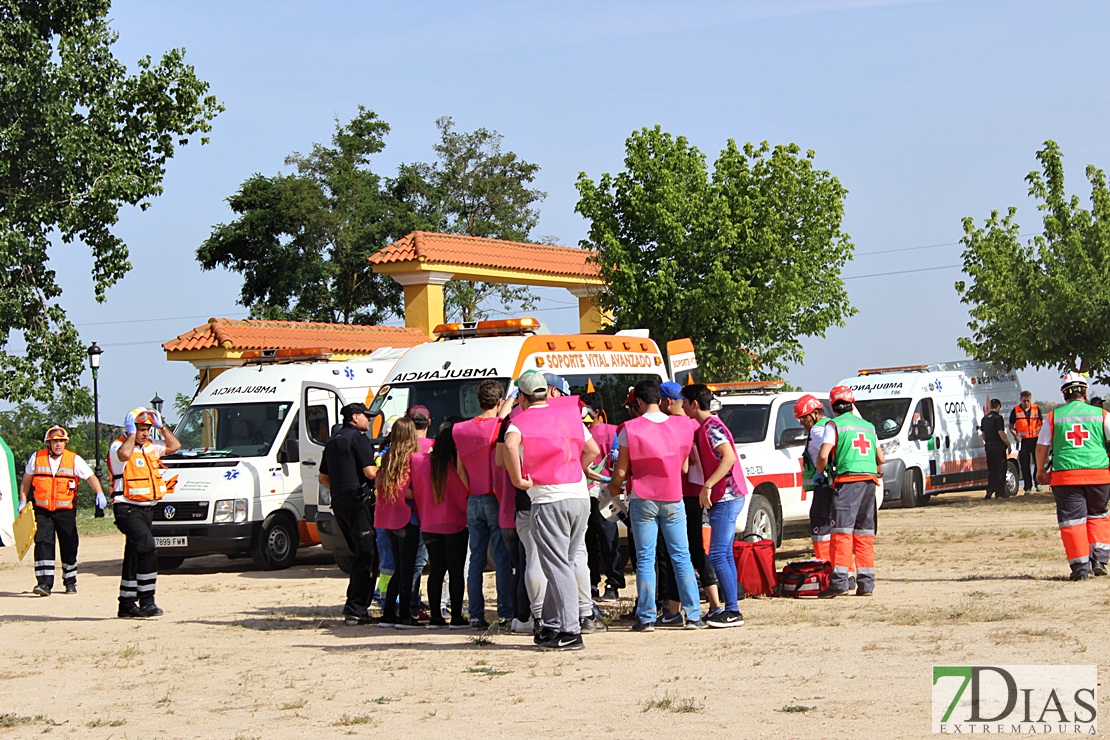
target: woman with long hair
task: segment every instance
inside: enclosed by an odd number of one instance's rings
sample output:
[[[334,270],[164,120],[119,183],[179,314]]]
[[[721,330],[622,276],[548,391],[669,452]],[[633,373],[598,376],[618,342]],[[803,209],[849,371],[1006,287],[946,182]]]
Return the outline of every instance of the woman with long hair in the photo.
[[[427,628],[440,629],[449,626],[453,629],[468,628],[469,624],[463,613],[463,602],[465,578],[464,571],[469,541],[469,532],[467,528],[467,487],[457,470],[457,449],[452,433],[453,423],[445,423],[438,432],[432,452],[418,454],[412,458],[412,488],[420,522],[420,527],[428,553],[429,571],[427,588],[432,614]],[[443,618],[441,609],[444,574],[449,574],[449,585],[451,608],[450,624]]]
[[[411,458],[418,453],[418,440],[414,424],[411,419],[401,418],[394,423],[389,436],[389,447],[383,457],[376,476],[375,527],[386,529],[395,567],[394,576],[389,581],[383,605],[383,615],[379,622],[379,626],[413,629],[423,626],[408,613],[413,587],[413,576],[419,542],[418,520],[412,503]],[[397,612],[398,603],[402,605],[401,616]]]

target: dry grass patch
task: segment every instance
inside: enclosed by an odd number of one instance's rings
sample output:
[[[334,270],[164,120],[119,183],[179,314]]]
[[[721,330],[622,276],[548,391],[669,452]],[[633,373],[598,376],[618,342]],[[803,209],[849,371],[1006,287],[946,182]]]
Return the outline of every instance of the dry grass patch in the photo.
[[[696,700],[694,697],[677,697],[667,693],[660,699],[652,699],[643,703],[643,711],[659,710],[680,713],[695,713],[703,711],[704,705]]]

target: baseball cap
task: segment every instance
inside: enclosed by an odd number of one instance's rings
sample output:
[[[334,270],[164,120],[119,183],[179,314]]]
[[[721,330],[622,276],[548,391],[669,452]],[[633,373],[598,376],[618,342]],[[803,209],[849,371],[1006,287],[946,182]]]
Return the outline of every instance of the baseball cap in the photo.
[[[529,371],[520,376],[514,383],[523,395],[534,397],[546,394],[549,386],[548,381],[545,375],[535,371]]]
[[[409,406],[404,415],[415,422],[419,420],[430,421],[431,417],[429,410],[423,405],[416,404],[416,405]]]
[[[355,414],[369,415],[369,409],[362,403],[352,403],[345,406],[341,409],[341,414],[345,421],[349,421]]]
[[[627,407],[635,402],[635,391],[634,387],[630,387],[628,392],[628,396],[622,406]]]
[[[553,373],[544,373],[543,377],[546,381],[549,388],[554,388],[566,396],[572,395],[571,394],[569,383],[562,377]]]
[[[659,385],[659,390],[662,397],[672,400],[678,400],[682,399],[681,391],[683,387],[674,381],[667,381]]]

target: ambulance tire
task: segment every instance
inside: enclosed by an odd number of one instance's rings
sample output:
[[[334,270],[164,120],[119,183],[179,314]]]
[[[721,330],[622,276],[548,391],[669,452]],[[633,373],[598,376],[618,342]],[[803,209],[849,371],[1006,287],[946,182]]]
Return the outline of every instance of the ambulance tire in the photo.
[[[748,508],[746,525],[744,531],[745,536],[754,534],[759,535],[764,539],[769,539],[775,542],[776,546],[781,544],[781,530],[772,504],[766,497],[760,494],[752,494]]]
[[[159,556],[157,559],[157,566],[159,572],[173,571],[181,567],[185,560],[184,556]]]
[[[1021,483],[1020,473],[1016,463],[1012,460],[1008,460],[1005,478],[1004,494],[1007,498],[1017,496]]]
[[[278,570],[288,568],[295,559],[299,542],[299,536],[297,527],[291,516],[281,511],[272,514],[263,522],[251,551],[252,559],[258,567],[269,570]]]
[[[901,504],[902,508],[913,508],[924,505],[928,499],[923,495],[923,488],[920,473],[916,468],[911,468],[906,470],[902,478],[901,499]]]

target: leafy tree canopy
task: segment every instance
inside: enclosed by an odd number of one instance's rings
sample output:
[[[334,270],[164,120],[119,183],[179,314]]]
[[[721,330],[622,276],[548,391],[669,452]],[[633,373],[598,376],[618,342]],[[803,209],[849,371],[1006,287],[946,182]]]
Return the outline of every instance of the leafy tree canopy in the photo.
[[[589,235],[581,245],[594,250],[606,286],[599,298],[603,307],[611,311],[617,328],[648,328],[658,343],[689,336],[697,347],[701,375],[712,381],[754,376],[771,379],[802,358],[801,337],[823,334],[854,313],[839,275],[854,247],[841,228],[845,190],[834,176],[813,166],[814,152],[802,153],[797,145],[745,144],[741,149],[730,139],[709,173],[704,155],[681,136],[675,137],[656,126],[635,132],[626,141],[625,171],[615,176],[604,173],[596,184],[582,172],[577,181],[580,198],[576,210],[590,221]]]
[[[197,133],[204,144],[211,120],[222,108],[184,59],[184,49],[170,50],[156,63],[149,56],[139,60],[134,75],[111,52],[118,35],[108,28],[109,0],[0,0],[0,398],[13,402],[33,398],[46,403],[54,394],[72,394],[86,357],[75,328],[58,302],[62,292],[48,263],[51,243],[82,241],[93,254],[92,279],[97,300],[131,268],[126,244],[112,232],[123,204],[148,207],[149,199],[160,194],[167,161]],[[14,334],[26,340],[26,351],[17,356],[6,351]]]
[[[383,179],[371,169],[371,157],[383,151],[389,126],[373,112],[360,106],[357,116],[344,126],[337,121],[331,147],[315,144],[308,155],[295,153],[284,160],[296,173],[269,177],[256,173],[227,201],[239,218],[228,224],[219,224],[197,251],[198,260],[206,271],[221,266],[244,275],[239,303],[250,308],[254,317],[344,323],[377,324],[401,311],[401,287],[389,277],[372,273],[366,259],[379,249],[415,229],[426,225],[406,201],[407,178]]]
[[[962,302],[969,305],[971,336],[958,339],[959,346],[977,359],[1013,369],[1054,367],[1063,373],[1076,369],[1096,375],[1102,382],[1110,382],[1110,335],[1102,324],[1110,310],[1110,196],[1104,172],[1090,164],[1085,171],[1091,187],[1090,210],[1082,207],[1079,197],[1066,195],[1062,155],[1057,143],[1048,140],[1036,155],[1042,169],[1028,174],[1029,195],[1036,200],[1043,219],[1043,233],[1023,243],[1014,206],[1003,215],[994,210],[980,227],[970,217],[963,219],[964,272],[969,278],[955,283]]]
[[[416,164],[402,170],[410,172],[424,185],[414,193],[416,208],[431,221],[434,231],[514,241],[527,241],[540,216],[534,205],[546,197],[546,193],[529,187],[539,170],[538,165],[524,161],[514,153],[502,151],[503,136],[497,132],[481,128],[469,133],[455,131],[453,118],[442,117],[435,122],[442,138],[434,147],[437,158],[432,164]],[[516,305],[526,310],[535,307],[535,296],[527,287],[451,280],[445,287],[445,311],[449,318],[467,321],[485,318],[489,313],[482,308],[488,300],[495,299],[507,310]]]

